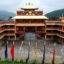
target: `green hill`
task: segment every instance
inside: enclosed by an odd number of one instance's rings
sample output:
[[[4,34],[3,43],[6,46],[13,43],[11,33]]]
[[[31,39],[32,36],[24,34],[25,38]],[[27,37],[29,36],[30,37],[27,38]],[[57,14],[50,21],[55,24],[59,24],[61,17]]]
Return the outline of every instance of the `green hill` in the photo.
[[[55,20],[60,18],[58,17],[61,17],[63,13],[64,16],[64,9],[59,9],[61,10],[57,10],[47,13],[46,16],[51,20]],[[15,16],[15,14],[11,12],[5,11],[1,10],[3,11],[0,11],[0,20],[8,20],[10,16],[11,17]]]
[[[0,11],[0,20],[8,20],[10,16],[11,17],[15,16],[15,14],[11,12],[5,11],[1,10],[3,11]]]
[[[54,20],[52,19],[56,20],[54,19],[59,19],[60,16],[61,18],[63,14],[64,17],[64,9],[59,9],[61,10],[56,10],[46,14],[46,15],[48,18]]]

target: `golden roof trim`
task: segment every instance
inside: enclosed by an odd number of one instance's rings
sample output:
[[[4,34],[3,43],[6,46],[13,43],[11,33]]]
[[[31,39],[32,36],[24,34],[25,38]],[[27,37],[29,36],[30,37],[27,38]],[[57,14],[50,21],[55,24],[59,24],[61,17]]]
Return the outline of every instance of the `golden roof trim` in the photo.
[[[11,19],[49,19],[45,16],[16,16]]]

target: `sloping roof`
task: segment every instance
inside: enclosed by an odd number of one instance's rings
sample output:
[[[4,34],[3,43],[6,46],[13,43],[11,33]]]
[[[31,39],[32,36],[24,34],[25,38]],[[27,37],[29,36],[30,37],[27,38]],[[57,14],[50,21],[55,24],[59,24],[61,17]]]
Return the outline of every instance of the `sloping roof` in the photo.
[[[64,17],[60,17],[60,19],[64,19]]]
[[[45,16],[16,16],[11,19],[49,19]]]
[[[27,4],[23,6],[25,7],[21,8],[22,9],[39,9],[37,8],[32,4],[30,3]]]
[[[0,21],[0,24],[15,24],[15,22],[9,21]]]

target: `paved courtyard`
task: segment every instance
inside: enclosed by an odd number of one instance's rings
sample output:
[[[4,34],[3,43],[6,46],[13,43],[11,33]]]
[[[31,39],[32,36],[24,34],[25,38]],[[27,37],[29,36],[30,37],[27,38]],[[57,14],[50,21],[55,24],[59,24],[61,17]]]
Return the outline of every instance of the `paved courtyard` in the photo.
[[[44,42],[43,40],[39,40],[37,41],[23,41],[22,54],[20,58],[19,49],[21,45],[22,41],[15,41],[14,45],[15,47],[14,51],[15,57],[14,55],[15,59],[15,60],[19,61],[21,59],[25,60],[27,58],[28,54],[28,43],[30,42],[30,60],[28,61],[31,61],[35,59],[35,43],[37,43],[37,58],[38,62],[41,62],[43,55],[43,48]],[[53,50],[54,44],[50,41],[45,41],[46,42],[45,47],[46,45],[46,57],[45,62],[47,63],[51,63],[53,55]],[[56,63],[62,63],[60,62],[64,61],[61,51],[61,50],[63,46],[62,44],[56,44],[55,51],[55,59]],[[9,41],[8,44],[8,59],[12,59],[11,58],[10,50],[13,43],[13,41]],[[5,46],[4,44],[3,48],[2,46],[0,52],[1,60],[5,60],[4,54]]]

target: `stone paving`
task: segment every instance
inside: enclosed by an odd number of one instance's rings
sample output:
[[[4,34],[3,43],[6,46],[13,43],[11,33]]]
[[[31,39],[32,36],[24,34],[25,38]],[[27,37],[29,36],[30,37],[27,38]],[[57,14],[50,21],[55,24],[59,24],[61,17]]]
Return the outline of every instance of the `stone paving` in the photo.
[[[43,49],[44,41],[42,40],[37,40],[39,41],[23,41],[23,46],[22,52],[22,56],[20,57],[19,53],[19,49],[22,42],[22,41],[15,41],[15,45],[14,43],[15,49],[14,48],[15,52],[14,50],[15,56],[15,60],[19,60],[18,61],[21,59],[25,60],[27,58],[28,54],[28,43],[30,42],[30,61],[34,60],[35,56],[35,43],[37,42],[37,58],[38,62],[41,62],[43,55]],[[51,63],[53,55],[53,52],[54,44],[50,42],[46,41],[44,42],[46,42],[45,47],[46,45],[46,60],[44,60],[48,63]],[[61,44],[57,44],[55,48],[55,59],[56,63],[62,63],[60,62],[64,61],[63,56],[62,58],[61,50],[63,45]],[[11,59],[11,56],[10,51],[13,41],[9,41],[8,46],[8,58]],[[5,46],[4,46],[2,47],[1,48],[0,52],[1,60],[4,60],[5,59],[4,54]]]

